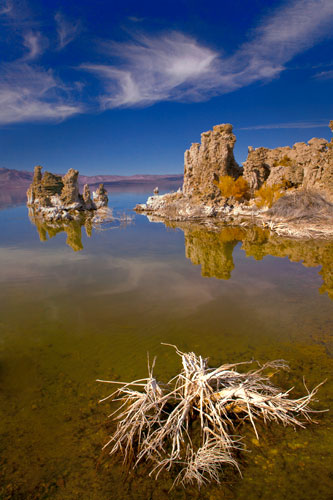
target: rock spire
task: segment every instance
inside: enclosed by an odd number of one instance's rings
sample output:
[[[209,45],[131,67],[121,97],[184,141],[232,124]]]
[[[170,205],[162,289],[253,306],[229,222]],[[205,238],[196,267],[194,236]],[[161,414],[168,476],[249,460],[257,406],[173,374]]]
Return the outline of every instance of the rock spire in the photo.
[[[78,178],[79,174],[78,170],[71,169],[63,176],[53,174],[49,172],[42,173],[42,166],[36,166],[34,170],[33,181],[27,191],[27,202],[29,206],[49,219],[71,219],[73,212],[91,211],[107,206],[108,202],[107,192],[102,183],[98,188],[92,201],[90,191],[88,184],[84,186],[83,195],[80,194],[79,189]]]

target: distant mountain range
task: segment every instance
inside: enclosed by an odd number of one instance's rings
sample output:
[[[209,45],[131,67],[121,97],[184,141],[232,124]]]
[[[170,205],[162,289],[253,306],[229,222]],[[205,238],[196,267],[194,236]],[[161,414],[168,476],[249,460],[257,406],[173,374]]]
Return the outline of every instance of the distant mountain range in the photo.
[[[13,189],[19,189],[24,187],[28,187],[32,180],[33,176],[33,172],[13,170],[15,169],[0,168],[0,189],[4,188]]]
[[[122,189],[131,190],[148,191],[153,190],[156,185],[161,189],[175,190],[183,184],[183,174],[150,175],[138,174],[130,176],[113,175],[79,176],[79,183],[81,187],[85,184],[89,184],[93,188],[99,184],[104,183],[107,189],[117,191]],[[24,203],[26,199],[26,191],[32,181],[33,176],[33,172],[27,171],[21,171],[14,169],[0,168],[0,209],[12,205],[16,205]]]
[[[101,175],[91,176],[79,175],[79,181],[80,185],[88,184],[93,186],[100,183],[116,185],[131,184],[152,184],[176,182],[181,184],[183,181],[183,174],[168,174],[162,175],[138,174],[130,176],[112,175]],[[18,189],[24,187],[28,187],[32,180],[33,176],[33,172],[27,171],[21,171],[13,169],[0,168],[0,188]]]

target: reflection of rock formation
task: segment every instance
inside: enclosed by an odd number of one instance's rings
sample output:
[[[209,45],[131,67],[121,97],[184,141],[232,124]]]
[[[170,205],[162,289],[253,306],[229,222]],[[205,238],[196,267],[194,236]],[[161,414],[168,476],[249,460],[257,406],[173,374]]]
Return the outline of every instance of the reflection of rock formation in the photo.
[[[61,221],[52,222],[46,221],[40,217],[35,217],[31,211],[29,215],[32,223],[36,226],[40,240],[44,242],[51,238],[55,237],[58,233],[65,232],[67,235],[66,244],[71,247],[75,251],[79,251],[83,249],[81,229],[83,225],[85,227],[87,236],[91,237],[91,221],[89,218],[85,219],[75,220],[65,222]]]
[[[320,289],[321,294],[326,292],[333,300],[333,240],[296,240],[280,237],[267,230],[256,227],[251,228],[233,227],[228,226],[221,229],[211,230],[199,225],[182,223],[171,225],[179,227],[184,231],[185,241],[185,253],[187,258],[191,260],[194,265],[201,265],[202,276],[215,277],[221,279],[229,279],[234,268],[233,251],[238,242],[242,242],[242,248],[248,256],[260,260],[267,255],[278,257],[288,257],[291,262],[301,262],[306,267],[312,267],[321,266],[320,274],[323,280],[323,284]]]
[[[323,284],[320,289],[321,294],[327,292],[329,297],[333,299],[333,240],[310,240],[300,241],[276,236],[263,229],[256,228],[254,229],[245,231],[245,237],[242,239],[243,243],[242,247],[247,256],[251,256],[260,261],[264,256],[269,255],[277,257],[286,257],[292,262],[301,262],[306,267],[314,267],[321,266],[320,274],[323,279]]]
[[[62,232],[67,234],[66,244],[71,247],[75,252],[83,249],[81,229],[84,226],[87,237],[91,237],[93,229],[96,232],[117,228],[125,228],[133,223],[133,217],[124,213],[114,216],[111,209],[104,207],[96,211],[92,212],[81,213],[77,218],[70,220],[48,220],[44,217],[36,214],[34,209],[29,207],[29,215],[30,221],[36,226],[40,240],[44,242]]]
[[[229,279],[234,268],[233,251],[238,242],[237,234],[227,229],[220,232],[208,231],[200,228],[193,229],[184,229],[185,243],[185,255],[195,265],[201,265],[201,272],[203,277],[215,277],[221,279]]]

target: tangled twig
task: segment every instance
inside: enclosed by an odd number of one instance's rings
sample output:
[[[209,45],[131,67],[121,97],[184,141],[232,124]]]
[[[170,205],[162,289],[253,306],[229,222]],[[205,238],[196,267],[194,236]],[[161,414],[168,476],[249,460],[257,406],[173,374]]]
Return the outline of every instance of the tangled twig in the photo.
[[[192,352],[184,353],[172,345],[182,360],[182,371],[166,384],[158,383],[153,374],[155,359],[150,367],[148,359],[148,377],[128,383],[112,381],[97,380],[101,382],[121,385],[121,387],[101,401],[111,399],[121,402],[119,406],[110,416],[114,416],[118,423],[116,430],[104,447],[112,446],[109,454],[122,453],[125,462],[137,464],[144,459],[154,463],[151,474],[157,477],[163,469],[170,470],[173,465],[181,469],[175,480],[175,484],[185,485],[196,481],[199,486],[211,480],[219,482],[219,474],[227,463],[239,469],[234,454],[235,450],[242,448],[239,436],[233,434],[239,421],[249,420],[258,440],[259,438],[256,421],[260,419],[265,423],[272,421],[288,425],[304,427],[305,422],[312,422],[310,404],[323,382],[310,391],[306,387],[307,395],[297,399],[289,398],[291,390],[283,391],[272,385],[269,377],[264,374],[269,369],[275,371],[289,368],[284,360],[270,362],[244,373],[237,372],[236,368],[241,365],[254,363],[252,361],[243,363],[225,364],[217,368],[209,368],[206,359]],[[191,432],[194,420],[200,420],[200,447],[194,446]]]

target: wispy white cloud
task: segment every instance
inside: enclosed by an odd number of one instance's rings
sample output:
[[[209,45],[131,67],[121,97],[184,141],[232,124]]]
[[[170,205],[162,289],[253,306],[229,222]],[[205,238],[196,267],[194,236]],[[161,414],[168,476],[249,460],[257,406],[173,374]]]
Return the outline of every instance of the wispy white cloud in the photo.
[[[246,127],[241,127],[237,130],[260,130],[283,129],[298,129],[327,128],[328,126],[329,120],[318,122],[291,122],[287,123],[267,124],[250,126]]]
[[[17,33],[21,29],[25,29],[27,30],[32,28],[36,29],[39,24],[29,6],[27,0],[0,0],[0,18],[1,24],[14,28]]]
[[[332,36],[333,0],[288,0],[260,21],[247,40],[234,53],[221,55],[218,51],[205,45],[194,38],[177,32],[165,33],[161,35],[136,36],[126,43],[103,42],[104,58],[103,63],[88,63],[81,65],[81,69],[94,74],[102,82],[103,90],[95,106],[104,109],[135,106],[148,106],[160,101],[204,101],[212,96],[231,92],[255,82],[266,82],[277,77],[294,57],[325,38]],[[67,86],[56,76],[56,72],[35,64],[37,58],[43,54],[48,42],[40,31],[41,27],[31,23],[27,14],[13,7],[12,1],[0,1],[0,15],[8,19],[9,26],[14,26],[14,33],[23,38],[22,55],[17,61],[0,63],[0,124],[28,121],[61,120],[83,111],[83,107],[74,96],[80,92],[80,81]],[[58,41],[55,50],[63,49],[78,36],[82,26],[79,21],[73,22],[59,12],[55,16]],[[313,124],[282,124],[263,128],[310,128]],[[317,74],[315,78],[333,78],[333,72],[329,70]],[[132,22],[138,22],[142,19],[132,17]],[[322,124],[314,126],[327,126]]]
[[[332,36],[333,8],[333,0],[295,0],[285,4],[270,16],[264,18],[253,34],[253,39],[244,44],[232,58],[235,68],[244,66],[239,72],[234,74],[235,82],[241,86],[259,80],[271,79],[285,69],[285,64],[298,54],[310,48],[326,36]]]
[[[13,6],[12,2],[8,0],[9,1],[0,1],[0,16],[4,15],[8,15],[12,12],[13,8]]]
[[[13,32],[21,42],[22,56],[13,61],[7,62],[0,62],[0,125],[4,125],[25,122],[60,121],[82,111],[82,106],[76,102],[70,95],[70,87],[66,85],[55,75],[54,71],[35,64],[36,59],[42,55],[48,44],[48,40],[38,30],[30,28],[33,23],[24,20],[25,13],[14,7],[12,2],[7,2],[1,6],[0,12],[15,23]]]
[[[70,43],[74,40],[81,30],[81,22],[79,21],[73,22],[67,19],[62,13],[58,12],[55,16],[56,25],[57,25],[58,42],[58,46],[59,50],[63,49]]]
[[[326,71],[320,72],[313,76],[315,77],[313,78],[326,80],[330,79],[333,79],[333,70],[330,70]]]
[[[0,124],[7,124],[23,122],[32,122],[54,120],[62,120],[67,118],[82,111],[81,106],[70,102],[66,97],[66,90],[63,84],[57,80],[51,70],[45,70],[41,67],[33,66],[26,62],[19,61],[12,63],[2,64],[0,67]]]
[[[102,99],[103,108],[118,106],[129,106],[138,104],[145,105],[151,104],[157,101],[189,97],[193,101],[199,93],[212,88],[212,83],[216,78],[216,71],[213,64],[217,60],[218,54],[210,49],[198,44],[195,40],[178,33],[172,33],[159,38],[143,36],[136,39],[134,43],[120,44],[112,43],[103,45],[113,54],[120,57],[125,62],[120,68],[109,65],[84,64],[80,67],[99,75],[105,83],[107,93]]]
[[[144,21],[145,19],[144,17],[128,16],[128,20],[129,20],[135,23],[140,23]]]
[[[110,43],[108,47],[110,57],[118,56],[121,64],[85,64],[80,67],[98,75],[105,87],[105,93],[101,98],[102,108],[110,108],[124,106],[146,106],[162,100],[180,100],[198,101],[207,99],[213,95],[226,93],[259,81],[264,82],[277,77],[285,68],[286,63],[298,54],[308,49],[327,36],[332,36],[333,0],[293,0],[284,4],[270,15],[265,17],[251,34],[251,39],[245,43],[233,54],[221,57],[217,52],[201,44],[192,38],[179,33],[165,34],[159,37],[140,36],[135,38],[132,42],[120,44]]]
[[[34,32],[30,31],[25,33],[23,37],[23,45],[28,49],[28,53],[24,55],[24,60],[33,60],[42,54],[44,49],[46,45],[46,40],[42,36],[40,32]]]

